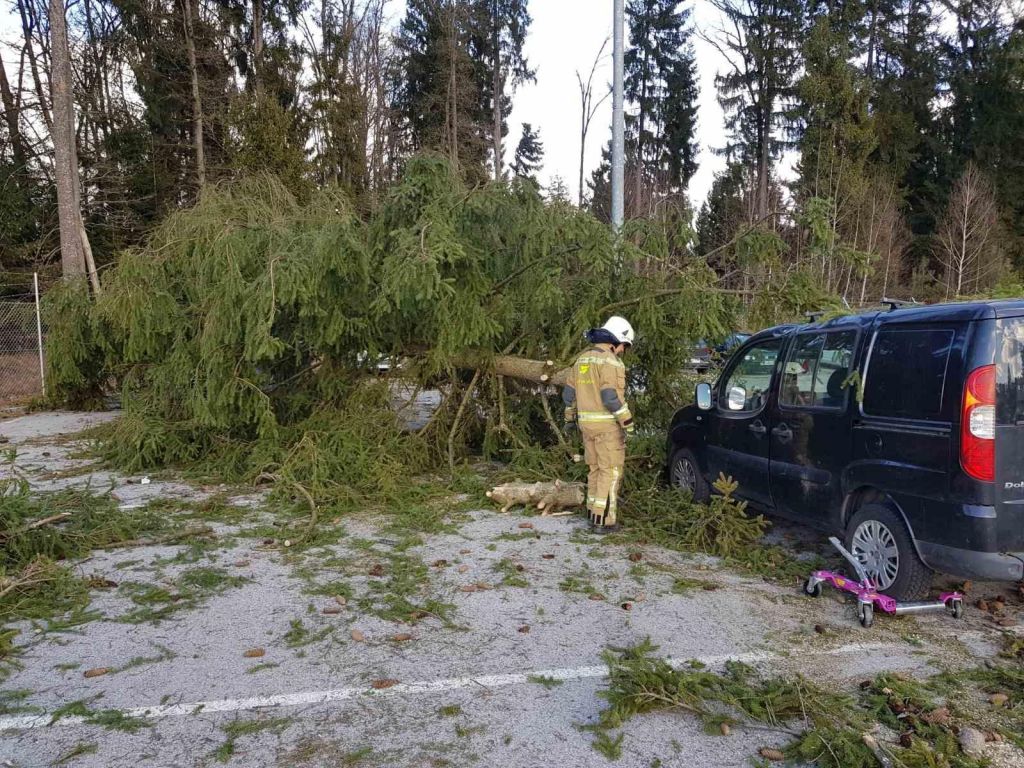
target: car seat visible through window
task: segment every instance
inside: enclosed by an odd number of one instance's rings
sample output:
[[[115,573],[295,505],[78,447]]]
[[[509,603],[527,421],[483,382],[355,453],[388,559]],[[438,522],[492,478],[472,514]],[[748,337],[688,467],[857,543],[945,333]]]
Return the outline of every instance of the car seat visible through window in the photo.
[[[843,404],[844,392],[843,384],[848,377],[849,373],[848,368],[839,368],[834,371],[828,379],[825,396],[821,400],[820,405],[826,407],[839,407]]]

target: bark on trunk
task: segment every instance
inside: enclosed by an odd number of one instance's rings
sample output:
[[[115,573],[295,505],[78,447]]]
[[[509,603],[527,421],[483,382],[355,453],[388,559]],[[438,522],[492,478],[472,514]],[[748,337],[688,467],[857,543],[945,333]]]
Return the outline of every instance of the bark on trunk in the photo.
[[[503,158],[502,153],[502,125],[503,121],[502,108],[503,81],[501,66],[500,35],[497,2],[494,1],[492,11],[492,43],[494,59],[492,84],[493,120],[493,129],[494,177],[497,182],[501,179]]]
[[[497,375],[524,381],[555,386],[564,386],[571,368],[558,365],[553,360],[536,360],[512,355],[497,355],[488,360],[485,356],[466,353],[454,361],[457,368],[490,371]]]
[[[757,170],[758,176],[758,194],[757,215],[759,220],[763,220],[767,216],[768,208],[769,175],[771,164],[771,156],[770,149],[771,135],[770,128],[771,112],[769,106],[764,115],[765,124],[762,128],[761,144]]]
[[[459,135],[457,51],[457,37],[455,14],[454,8],[450,8],[448,12],[448,34],[447,43],[448,65],[448,81],[446,107],[446,122],[448,134],[448,155],[456,173],[460,173],[459,162]]]
[[[578,206],[582,209],[584,202],[584,194],[583,190],[584,180],[585,146],[587,131],[585,114],[581,131],[579,167],[578,186]]]
[[[485,495],[494,502],[502,505],[501,511],[505,512],[515,506],[527,506],[536,507],[545,515],[556,515],[563,509],[583,506],[585,489],[582,483],[565,483],[561,481],[532,483],[516,482],[508,483],[495,487]]]
[[[53,131],[53,121],[50,110],[47,106],[47,102],[41,79],[34,45],[33,32],[37,25],[28,0],[19,0],[18,5],[21,18],[26,51],[29,59],[29,66],[44,122],[48,131]]]
[[[190,71],[193,114],[193,138],[196,166],[196,174],[198,189],[202,190],[206,183],[203,112],[199,86],[196,52],[193,30],[193,14],[191,0],[183,0],[184,31]]]
[[[27,161],[27,153],[21,132],[18,106],[14,99],[2,60],[0,60],[0,97],[4,111],[8,132],[11,139],[13,157],[16,169],[15,179],[20,180],[26,169]]]
[[[261,86],[260,73],[263,53],[263,11],[262,4],[263,0],[253,0],[252,5],[252,74],[256,91],[261,92]]]
[[[50,0],[51,62],[50,84],[53,113],[52,139],[54,146],[56,183],[63,277],[67,279],[84,276],[87,270],[82,235],[81,215],[79,207],[77,154],[75,148],[74,114],[71,90],[71,70],[63,0]]]

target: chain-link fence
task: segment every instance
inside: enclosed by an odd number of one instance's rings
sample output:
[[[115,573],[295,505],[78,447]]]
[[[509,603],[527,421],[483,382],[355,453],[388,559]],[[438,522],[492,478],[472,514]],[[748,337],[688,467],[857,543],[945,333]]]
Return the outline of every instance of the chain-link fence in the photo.
[[[42,351],[43,335],[38,309],[38,291],[30,293],[3,296],[0,300],[0,406],[18,403],[44,394],[44,380]]]

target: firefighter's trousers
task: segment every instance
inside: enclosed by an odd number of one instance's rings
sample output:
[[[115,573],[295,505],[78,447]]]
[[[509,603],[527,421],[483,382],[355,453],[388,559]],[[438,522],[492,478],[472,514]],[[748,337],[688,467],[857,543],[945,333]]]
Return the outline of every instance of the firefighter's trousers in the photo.
[[[585,426],[581,427],[584,448],[585,460],[589,468],[587,492],[587,507],[591,522],[600,526],[611,526],[617,522],[617,498],[623,475],[625,460],[625,447],[623,431],[616,425],[613,431],[603,425],[599,431],[588,430]]]

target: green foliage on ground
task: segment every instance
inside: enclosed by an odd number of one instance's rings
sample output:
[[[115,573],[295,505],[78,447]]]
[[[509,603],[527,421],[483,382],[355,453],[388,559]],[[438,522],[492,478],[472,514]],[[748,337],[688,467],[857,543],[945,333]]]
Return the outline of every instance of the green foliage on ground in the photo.
[[[75,609],[81,610],[88,602],[89,582],[76,574],[67,564],[88,554],[92,550],[163,531],[167,525],[166,518],[145,510],[120,510],[112,496],[74,489],[40,494],[32,493],[27,482],[14,475],[0,482],[0,624],[21,619],[43,619]],[[0,661],[13,650],[4,640],[0,639]]]
[[[230,574],[223,569],[212,567],[199,567],[185,571],[170,584],[157,584],[126,581],[120,584],[118,590],[119,594],[130,599],[135,607],[118,619],[124,623],[135,624],[160,621],[180,611],[194,609],[210,597],[246,583],[246,578]]]
[[[8,477],[0,481],[0,681],[16,663],[18,630],[5,625],[22,620],[43,621],[46,631],[60,631],[89,621],[99,616],[87,610],[90,589],[109,587],[103,577],[87,578],[75,572],[74,563],[97,549],[133,544],[171,532],[189,532],[174,528],[174,520],[157,506],[122,510],[110,493],[97,493],[87,488],[37,493],[16,473],[13,455],[8,457]],[[199,597],[219,589],[196,569],[181,576],[180,594],[171,595],[166,589],[152,588],[164,596],[165,610],[170,611],[193,605]],[[146,616],[154,612],[153,604],[161,601],[152,593]]]
[[[229,762],[235,751],[236,744],[239,738],[269,731],[278,735],[291,725],[293,718],[285,717],[264,719],[258,718],[244,720],[239,718],[221,727],[226,736],[226,740],[212,753],[212,757],[218,762],[223,763]]]
[[[67,717],[78,717],[88,724],[98,725],[110,730],[122,731],[128,733],[135,733],[145,727],[151,727],[149,722],[144,719],[125,714],[123,711],[111,708],[95,710],[90,708],[89,700],[82,700],[70,701],[53,711],[50,721],[50,726]]]
[[[623,733],[613,734],[633,718],[654,711],[674,711],[697,717],[709,734],[725,734],[732,728],[751,727],[773,731],[790,741],[783,751],[787,759],[824,768],[876,768],[882,756],[905,768],[980,768],[984,763],[960,753],[955,729],[968,723],[955,720],[923,684],[898,675],[884,674],[848,692],[823,687],[800,676],[764,678],[747,665],[728,661],[722,673],[705,670],[698,664],[682,668],[654,655],[658,648],[646,640],[631,648],[611,648],[603,655],[609,669],[609,688],[599,693],[608,703],[595,726],[594,749],[614,760],[621,751],[610,747],[621,744]],[[891,743],[875,735],[879,724],[891,729],[897,738]]]

